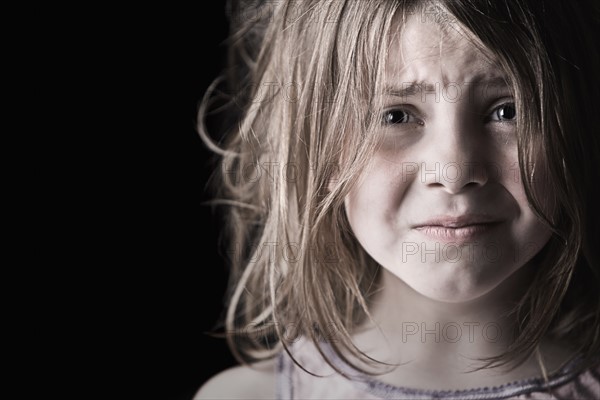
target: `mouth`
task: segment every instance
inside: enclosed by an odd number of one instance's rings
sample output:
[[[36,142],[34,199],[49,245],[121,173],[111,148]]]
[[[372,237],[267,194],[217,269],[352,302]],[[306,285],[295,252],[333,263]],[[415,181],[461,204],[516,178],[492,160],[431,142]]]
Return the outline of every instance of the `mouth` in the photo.
[[[459,216],[440,216],[412,226],[413,229],[420,232],[426,236],[438,240],[448,242],[462,242],[475,239],[480,236],[492,230],[503,222],[500,218],[493,217],[485,215],[463,215]]]

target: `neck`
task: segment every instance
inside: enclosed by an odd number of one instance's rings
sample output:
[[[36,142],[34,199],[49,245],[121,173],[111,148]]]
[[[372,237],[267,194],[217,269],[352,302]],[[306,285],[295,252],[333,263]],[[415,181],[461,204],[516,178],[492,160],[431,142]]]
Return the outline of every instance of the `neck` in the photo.
[[[378,360],[395,364],[406,365],[409,370],[418,371],[427,371],[432,374],[445,376],[449,379],[448,383],[457,383],[465,373],[484,365],[476,359],[498,355],[505,351],[513,339],[514,323],[509,313],[525,290],[532,277],[533,267],[526,265],[489,293],[473,301],[457,304],[442,303],[427,298],[416,292],[401,280],[386,270],[382,270],[380,292],[372,298],[371,307],[372,321],[367,321],[354,337],[358,347],[370,356]],[[511,378],[539,376],[538,363],[534,356],[515,370]],[[483,374],[490,375],[499,371],[484,370]]]

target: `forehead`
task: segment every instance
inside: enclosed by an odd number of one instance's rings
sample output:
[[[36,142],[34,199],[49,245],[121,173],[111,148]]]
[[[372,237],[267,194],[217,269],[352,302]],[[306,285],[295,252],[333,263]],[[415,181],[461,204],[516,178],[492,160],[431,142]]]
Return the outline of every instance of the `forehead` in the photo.
[[[450,83],[460,83],[471,82],[475,80],[492,80],[503,75],[490,53],[483,50],[475,45],[469,34],[456,22],[445,22],[439,23],[423,18],[419,15],[411,15],[403,22],[398,19],[392,32],[392,37],[386,65],[386,80],[396,82],[400,79],[405,82],[410,81],[417,81],[438,82],[443,85]]]

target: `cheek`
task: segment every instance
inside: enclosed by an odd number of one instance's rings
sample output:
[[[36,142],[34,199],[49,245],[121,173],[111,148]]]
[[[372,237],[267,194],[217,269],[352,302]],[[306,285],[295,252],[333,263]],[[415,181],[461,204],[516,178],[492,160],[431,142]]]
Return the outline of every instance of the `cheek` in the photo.
[[[366,169],[360,180],[345,199],[346,214],[354,234],[368,253],[377,252],[377,248],[390,245],[397,233],[400,207],[408,183],[403,181],[400,166],[380,159],[375,159],[371,165]]]
[[[496,170],[493,174],[499,174],[496,178],[510,193],[519,206],[520,210],[529,210],[530,208],[525,191],[523,179],[522,179],[519,166],[517,145],[515,141],[509,150],[502,150],[500,145],[496,153],[502,154],[500,158],[495,160]],[[551,219],[556,213],[558,208],[554,194],[551,188],[550,179],[545,159],[542,155],[542,149],[535,149],[534,153],[540,154],[535,163],[528,168],[528,172],[531,176],[530,180],[534,198],[537,200],[539,206],[544,214]]]
[[[503,178],[502,185],[510,194],[515,203],[517,210],[515,217],[511,223],[511,230],[510,234],[515,247],[512,251],[512,257],[515,262],[515,267],[518,268],[523,265],[542,249],[544,245],[548,242],[552,234],[550,229],[535,213],[527,198],[525,190],[518,168],[511,168],[511,172],[506,174]],[[533,190],[537,192],[538,197],[543,203],[541,205],[545,212],[549,211],[551,195],[547,190],[547,185],[538,185],[542,182],[541,173],[539,182],[533,182],[534,185]]]

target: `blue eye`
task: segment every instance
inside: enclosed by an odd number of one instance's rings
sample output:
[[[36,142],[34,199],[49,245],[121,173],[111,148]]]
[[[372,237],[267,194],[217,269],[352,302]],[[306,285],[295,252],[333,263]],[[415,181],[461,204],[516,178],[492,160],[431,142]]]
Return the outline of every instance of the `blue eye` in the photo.
[[[390,125],[407,123],[412,122],[415,118],[403,110],[397,109],[395,110],[391,110],[384,112],[382,124],[386,125]]]
[[[514,103],[506,103],[501,105],[494,109],[489,117],[491,121],[507,122],[511,122],[515,120],[516,116],[516,109]]]

